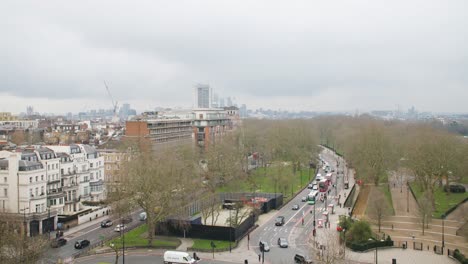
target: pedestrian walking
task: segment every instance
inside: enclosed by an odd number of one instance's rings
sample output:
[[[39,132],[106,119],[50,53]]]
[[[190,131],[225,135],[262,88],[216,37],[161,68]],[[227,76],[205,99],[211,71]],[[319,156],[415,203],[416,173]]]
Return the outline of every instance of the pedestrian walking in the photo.
[[[261,261],[261,254],[258,254],[258,257],[260,263]]]

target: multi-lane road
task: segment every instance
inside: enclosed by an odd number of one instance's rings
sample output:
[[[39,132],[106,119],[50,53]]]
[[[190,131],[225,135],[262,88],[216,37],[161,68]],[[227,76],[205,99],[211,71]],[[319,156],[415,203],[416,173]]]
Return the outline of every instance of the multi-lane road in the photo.
[[[47,260],[55,261],[55,262],[59,259],[65,259],[69,257],[73,256],[89,249],[90,248],[85,248],[80,250],[74,248],[74,245],[77,240],[85,239],[90,240],[91,246],[100,243],[105,239],[115,236],[119,234],[118,232],[114,231],[114,228],[118,223],[114,221],[114,225],[106,228],[102,228],[99,223],[87,227],[75,233],[68,235],[65,230],[65,239],[67,239],[67,244],[61,247],[57,248],[51,248],[47,251],[46,256]],[[141,210],[132,214],[132,222],[127,224],[128,229],[129,229],[141,224],[138,216]],[[108,218],[102,218],[103,221]]]
[[[268,263],[292,263],[294,255],[298,253],[313,259],[310,243],[314,241],[313,233],[314,215],[313,213],[315,209],[316,226],[320,218],[325,220],[323,213],[325,210],[325,201],[317,200],[315,205],[310,205],[306,202],[302,202],[302,197],[306,197],[311,190],[306,188],[280,209],[273,218],[253,232],[250,236],[250,244],[258,246],[259,241],[266,241],[270,247],[270,251],[264,253],[265,259]],[[326,150],[322,152],[321,158],[328,163],[333,171],[332,184],[338,183],[336,188],[332,188],[328,197],[327,205],[331,204],[337,204],[336,194],[343,188],[342,180],[342,176],[337,177],[337,160],[335,155]],[[289,246],[288,248],[279,248],[277,239],[281,237],[287,239]],[[277,216],[285,216],[285,224],[281,226],[276,226],[275,221]],[[291,210],[294,204],[299,204],[299,210]],[[320,168],[319,172],[324,176],[324,171]],[[257,246],[256,251],[260,255],[260,250]],[[320,232],[319,227],[316,232]]]

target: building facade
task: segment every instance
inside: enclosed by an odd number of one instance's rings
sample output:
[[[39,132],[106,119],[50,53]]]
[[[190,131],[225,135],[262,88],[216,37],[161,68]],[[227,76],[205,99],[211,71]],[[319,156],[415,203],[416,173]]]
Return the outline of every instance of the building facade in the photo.
[[[203,109],[197,109],[193,110],[193,136],[195,140],[196,145],[203,148],[207,148],[209,144],[215,144],[220,137],[224,135],[229,131],[233,129],[233,124],[226,111],[222,109],[210,109],[207,108]]]

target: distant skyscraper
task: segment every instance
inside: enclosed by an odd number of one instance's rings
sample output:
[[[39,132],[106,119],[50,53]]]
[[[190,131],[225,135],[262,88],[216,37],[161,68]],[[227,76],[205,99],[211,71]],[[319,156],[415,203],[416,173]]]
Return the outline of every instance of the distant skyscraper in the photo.
[[[219,106],[219,98],[217,93],[213,93],[213,99],[212,97],[211,107],[214,108],[218,108]]]
[[[227,97],[227,105],[226,106],[228,107],[233,106],[231,97]]]
[[[219,107],[224,108],[222,107],[226,107],[225,106],[224,98],[220,98],[219,101]]]
[[[203,84],[199,84],[196,86],[197,106],[199,108],[210,108],[211,104],[211,90],[209,86],[210,85]]]

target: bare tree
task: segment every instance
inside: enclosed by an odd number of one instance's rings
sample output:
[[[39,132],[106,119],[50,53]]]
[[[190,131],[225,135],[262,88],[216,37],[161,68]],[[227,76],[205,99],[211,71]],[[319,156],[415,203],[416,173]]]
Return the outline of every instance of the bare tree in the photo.
[[[340,243],[338,234],[336,231],[332,231],[332,229],[324,229],[320,235],[322,239],[321,240],[321,244],[317,246],[311,238],[309,242],[310,248],[310,255],[316,254],[318,257],[318,263],[330,264],[341,263],[344,258],[344,247]]]
[[[130,160],[124,163],[121,171],[124,175],[128,175],[126,184],[130,191],[130,197],[132,197],[137,205],[141,207],[147,214],[148,236],[148,244],[152,245],[155,233],[155,227],[157,223],[164,220],[171,214],[177,214],[177,208],[181,208],[184,204],[193,199],[196,192],[198,178],[193,178],[193,173],[195,165],[189,151],[182,146],[181,147],[165,148],[162,146],[158,153],[148,150],[135,147],[138,151],[133,152]]]
[[[425,192],[422,196],[418,201],[419,205],[419,209],[418,213],[420,218],[422,230],[422,233],[424,236],[425,232],[425,228],[427,228],[430,220],[432,216],[433,208],[432,203],[429,192]]]
[[[378,231],[380,234],[381,230],[381,223],[384,217],[390,214],[390,208],[386,199],[382,192],[379,191],[379,189],[374,187],[371,192],[370,195],[369,205],[368,209],[369,209],[368,213],[373,220],[375,220],[378,226]]]
[[[233,227],[237,227],[238,226],[249,216],[253,209],[249,206],[243,206],[245,205],[241,202],[237,202],[234,207],[231,211],[230,213],[230,217],[226,219],[226,224],[228,224]]]
[[[19,217],[15,214],[3,213],[0,216],[0,263],[35,263],[43,257],[49,244],[49,241],[47,237],[42,235],[31,237],[26,236],[21,217]]]

